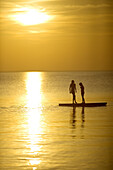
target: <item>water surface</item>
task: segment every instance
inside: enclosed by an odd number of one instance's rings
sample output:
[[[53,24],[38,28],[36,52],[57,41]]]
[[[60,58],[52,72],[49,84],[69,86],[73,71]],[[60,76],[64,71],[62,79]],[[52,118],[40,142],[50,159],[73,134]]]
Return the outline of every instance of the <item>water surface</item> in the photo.
[[[46,170],[52,169],[61,170],[82,169],[109,170],[113,168],[112,162],[113,152],[113,86],[113,72],[20,72],[10,73],[0,73],[0,169],[20,169],[26,169],[35,170],[41,169]],[[72,97],[69,93],[69,85],[72,79],[75,80],[77,87],[77,101],[81,103],[80,89],[78,84],[82,81],[85,87],[85,97],[87,102],[108,102],[107,107],[83,108],[59,107],[58,104],[64,102],[72,102]]]

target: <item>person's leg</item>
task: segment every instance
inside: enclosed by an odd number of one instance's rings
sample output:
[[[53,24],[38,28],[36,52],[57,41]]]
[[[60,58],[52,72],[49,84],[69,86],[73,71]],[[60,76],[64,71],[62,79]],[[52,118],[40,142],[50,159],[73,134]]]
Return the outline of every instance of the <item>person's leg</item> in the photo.
[[[75,94],[73,92],[73,104],[75,100]]]
[[[76,94],[75,97],[75,103],[77,103],[76,100]]]
[[[76,96],[74,92],[73,100],[73,104],[75,101],[75,105],[77,103],[76,100]]]
[[[83,93],[82,95],[82,102],[84,103],[85,102],[84,95]]]

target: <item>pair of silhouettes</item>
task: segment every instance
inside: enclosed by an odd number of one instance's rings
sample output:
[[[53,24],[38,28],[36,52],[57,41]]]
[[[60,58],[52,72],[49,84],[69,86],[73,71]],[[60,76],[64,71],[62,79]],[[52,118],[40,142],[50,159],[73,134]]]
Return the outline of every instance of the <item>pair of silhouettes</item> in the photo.
[[[77,104],[75,103],[78,103],[76,101],[76,97],[75,93],[77,92],[76,85],[74,81],[75,80],[72,80],[69,88],[69,92],[72,93],[73,97],[73,103]],[[85,91],[84,93],[84,87],[82,83],[80,82],[79,84],[81,89],[82,103],[85,103],[84,95]]]

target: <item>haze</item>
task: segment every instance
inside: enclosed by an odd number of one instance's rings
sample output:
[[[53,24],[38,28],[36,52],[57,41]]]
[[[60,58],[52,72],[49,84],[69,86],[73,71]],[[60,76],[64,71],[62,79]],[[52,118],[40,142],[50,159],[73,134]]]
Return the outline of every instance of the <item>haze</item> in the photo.
[[[87,0],[24,0],[1,0],[0,10],[0,14],[1,18],[0,23],[0,71],[65,71],[88,70],[113,70],[113,6],[113,2],[110,0],[97,0],[93,1]]]

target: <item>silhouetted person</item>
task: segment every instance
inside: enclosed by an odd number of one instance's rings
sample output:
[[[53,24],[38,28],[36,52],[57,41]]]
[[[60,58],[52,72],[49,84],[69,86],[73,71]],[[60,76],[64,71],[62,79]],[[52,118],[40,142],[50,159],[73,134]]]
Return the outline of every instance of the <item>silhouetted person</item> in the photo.
[[[81,82],[79,83],[81,90],[82,102],[83,103],[85,103],[84,95],[85,91],[84,93],[84,87],[82,83]]]
[[[76,88],[76,84],[75,84],[74,80],[72,80],[69,88],[69,92],[72,93],[73,97],[73,105],[75,101],[75,103],[77,103],[76,100],[75,92],[77,92]]]

